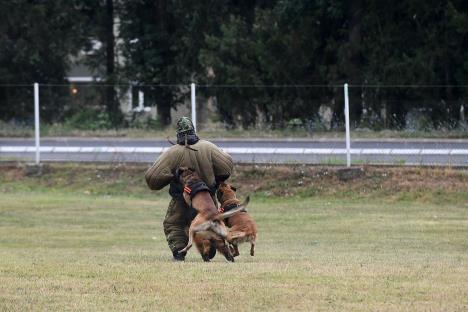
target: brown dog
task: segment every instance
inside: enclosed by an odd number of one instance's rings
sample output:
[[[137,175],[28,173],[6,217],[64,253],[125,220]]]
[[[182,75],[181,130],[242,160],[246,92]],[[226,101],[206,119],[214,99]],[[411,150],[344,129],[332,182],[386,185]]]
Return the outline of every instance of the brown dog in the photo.
[[[182,167],[175,172],[179,180],[184,186],[184,190],[183,195],[184,199],[188,205],[193,207],[198,213],[191,223],[189,230],[189,241],[186,247],[178,252],[181,253],[188,251],[194,243],[201,254],[204,261],[210,261],[209,252],[211,246],[215,246],[217,250],[223,254],[228,261],[234,261],[234,259],[226,239],[228,234],[227,228],[222,220],[233,216],[237,213],[243,211],[245,206],[240,206],[228,212],[220,214],[214,202],[208,187],[193,169]]]
[[[238,244],[245,242],[251,242],[250,256],[254,256],[257,233],[257,228],[256,224],[250,215],[246,211],[233,215],[225,221],[229,228],[227,239],[229,243],[233,245],[233,255],[234,257],[239,255]],[[238,208],[240,203],[236,196],[236,189],[227,183],[222,182],[219,187],[217,195],[218,200],[221,204],[220,211],[226,213]]]

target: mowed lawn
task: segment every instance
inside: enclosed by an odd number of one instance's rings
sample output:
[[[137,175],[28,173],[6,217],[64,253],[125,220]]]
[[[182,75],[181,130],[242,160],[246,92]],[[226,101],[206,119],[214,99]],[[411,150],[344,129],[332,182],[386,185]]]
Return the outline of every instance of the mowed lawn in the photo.
[[[169,198],[165,195],[150,197],[93,195],[81,192],[43,191],[35,192],[12,191],[0,193],[0,311],[65,311],[69,310],[130,311],[400,311],[468,311],[468,207],[466,202],[443,204],[370,199],[349,201],[330,197],[296,197],[288,198],[253,196],[248,210],[258,222],[259,234],[255,258],[248,255],[248,245],[241,245],[241,255],[232,264],[217,255],[212,263],[205,263],[193,248],[184,263],[173,263],[163,235],[162,222]]]

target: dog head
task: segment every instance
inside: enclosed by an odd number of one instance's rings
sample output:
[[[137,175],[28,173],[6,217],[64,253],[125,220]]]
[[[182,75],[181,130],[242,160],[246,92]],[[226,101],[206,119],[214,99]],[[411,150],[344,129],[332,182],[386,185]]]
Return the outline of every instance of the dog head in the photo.
[[[220,203],[222,206],[229,201],[229,204],[238,204],[241,202],[236,198],[236,193],[237,189],[228,183],[222,182],[219,186],[217,193],[217,198]]]
[[[189,181],[200,179],[198,175],[195,171],[195,169],[187,167],[179,167],[174,171],[174,175],[177,181],[178,180],[182,185],[186,185]]]

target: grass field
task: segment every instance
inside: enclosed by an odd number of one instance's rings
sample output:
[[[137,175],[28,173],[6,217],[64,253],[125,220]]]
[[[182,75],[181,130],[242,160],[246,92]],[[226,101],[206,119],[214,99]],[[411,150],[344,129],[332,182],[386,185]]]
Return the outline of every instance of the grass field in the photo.
[[[384,171],[366,169],[364,178],[350,182],[336,182],[332,171],[317,178],[338,191],[320,190],[320,185],[308,170],[303,178],[307,187],[286,195],[268,184],[255,190],[249,210],[260,226],[256,257],[249,257],[247,245],[241,246],[241,254],[234,263],[228,263],[218,255],[212,263],[203,263],[196,251],[191,250],[185,263],[173,263],[163,235],[162,222],[169,197],[164,192],[153,194],[145,190],[141,176],[144,168],[99,169],[61,166],[40,175],[21,174],[23,169],[0,168],[0,311],[48,310],[53,311],[80,310],[163,311],[468,311],[468,190],[463,187],[468,180],[467,173],[419,170],[407,174],[415,189],[404,189],[408,182],[403,180],[399,189],[395,182],[375,179]],[[270,178],[259,169],[238,170],[237,182],[245,184],[242,196],[253,189],[248,186]],[[282,172],[294,177],[284,168],[274,174],[279,180]],[[398,177],[397,171],[386,176]],[[309,174],[313,185],[307,184]],[[280,183],[295,182],[284,179]],[[438,180],[438,187],[431,184]]]

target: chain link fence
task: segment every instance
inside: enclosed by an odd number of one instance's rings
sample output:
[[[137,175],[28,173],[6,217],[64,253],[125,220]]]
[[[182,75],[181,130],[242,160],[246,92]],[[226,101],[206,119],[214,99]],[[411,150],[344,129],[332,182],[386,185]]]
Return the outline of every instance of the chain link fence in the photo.
[[[309,163],[344,164],[346,160],[344,101],[343,85],[196,85],[196,128],[201,137],[212,140],[235,156],[240,162]],[[67,84],[40,84],[41,152],[45,160],[67,160],[129,162],[150,162],[170,144],[165,138],[175,138],[175,121],[182,116],[192,116],[192,101],[190,84],[158,85],[126,84],[112,85],[90,82],[76,82]],[[458,86],[365,86],[349,85],[349,105],[352,163],[435,164],[465,165],[468,159],[467,148],[468,129],[465,114],[467,88]],[[1,113],[0,130],[3,137],[0,152],[1,159],[32,159],[34,131],[34,94],[32,85],[2,85],[0,89]],[[23,141],[7,141],[6,137],[31,138]],[[70,159],[71,152],[77,154]]]

